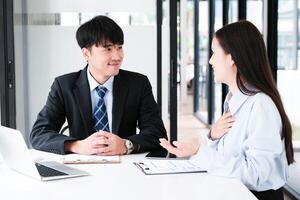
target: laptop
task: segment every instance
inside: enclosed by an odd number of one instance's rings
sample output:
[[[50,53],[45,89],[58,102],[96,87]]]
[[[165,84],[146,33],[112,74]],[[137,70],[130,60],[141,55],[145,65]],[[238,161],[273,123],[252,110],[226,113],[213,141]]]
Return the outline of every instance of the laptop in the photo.
[[[33,161],[32,157],[26,145],[22,135],[20,131],[2,126],[0,126],[0,152],[6,164],[12,169],[20,173],[42,181],[46,181],[60,179],[75,177],[90,175],[87,172],[72,168],[60,163],[53,161],[49,161],[37,162]]]

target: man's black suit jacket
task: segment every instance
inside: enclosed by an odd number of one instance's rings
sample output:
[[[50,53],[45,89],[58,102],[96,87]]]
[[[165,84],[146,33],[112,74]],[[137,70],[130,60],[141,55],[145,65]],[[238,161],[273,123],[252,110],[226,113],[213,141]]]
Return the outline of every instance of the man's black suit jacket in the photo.
[[[33,148],[59,154],[65,154],[64,144],[66,141],[83,139],[95,132],[93,123],[91,99],[86,67],[78,72],[67,74],[56,78],[51,88],[46,104],[38,115],[30,136],[30,140]],[[160,147],[158,138],[166,137],[166,131],[159,115],[158,107],[154,99],[150,82],[146,76],[136,73],[123,70],[120,70],[118,75],[114,77],[113,90],[112,127],[111,132],[117,134],[119,137],[129,139],[134,143],[140,145],[139,152],[149,151]],[[58,133],[67,118],[69,129],[69,136]],[[137,135],[137,126],[140,131]]]

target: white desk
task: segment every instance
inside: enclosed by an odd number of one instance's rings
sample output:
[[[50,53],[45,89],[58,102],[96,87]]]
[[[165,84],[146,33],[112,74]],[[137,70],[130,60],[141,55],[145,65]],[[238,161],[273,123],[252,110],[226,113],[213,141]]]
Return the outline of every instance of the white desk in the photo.
[[[71,166],[90,172],[91,176],[82,177],[67,179],[45,182],[41,182],[22,175],[9,169],[1,159],[0,164],[0,198],[12,200],[16,199],[35,200],[57,200],[61,199],[68,200],[86,200],[99,199],[108,200],[112,199],[117,200],[166,200],[170,199],[175,200],[179,199],[186,200],[222,200],[239,200],[256,199],[252,194],[240,181],[233,179],[229,179],[213,176],[203,173],[146,176],[131,162],[145,159],[145,154],[121,156],[122,164],[100,164],[78,165]],[[62,156],[53,154],[31,150],[31,153],[35,156],[47,158],[47,160],[61,160]]]

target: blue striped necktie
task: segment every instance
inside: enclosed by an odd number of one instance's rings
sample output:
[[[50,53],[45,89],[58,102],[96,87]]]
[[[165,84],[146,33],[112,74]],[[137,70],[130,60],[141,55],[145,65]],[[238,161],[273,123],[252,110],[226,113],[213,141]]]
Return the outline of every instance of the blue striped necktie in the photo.
[[[93,115],[94,121],[94,129],[97,131],[103,130],[104,131],[110,132],[108,118],[107,111],[104,99],[105,93],[106,95],[107,90],[108,89],[103,86],[98,86],[96,89],[97,93],[99,96],[99,100],[97,104],[94,109],[94,117]]]

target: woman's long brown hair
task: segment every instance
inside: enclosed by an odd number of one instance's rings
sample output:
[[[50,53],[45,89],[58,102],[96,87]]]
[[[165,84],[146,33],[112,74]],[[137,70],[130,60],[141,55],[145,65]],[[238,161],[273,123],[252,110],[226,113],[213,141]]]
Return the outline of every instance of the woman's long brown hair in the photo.
[[[215,36],[226,53],[231,55],[234,62],[237,68],[237,73],[236,77],[237,85],[241,92],[247,95],[253,95],[260,91],[271,97],[277,108],[280,114],[282,122],[282,139],[284,140],[288,164],[294,163],[294,155],[292,141],[292,127],[285,110],[273,76],[266,49],[262,36],[258,29],[249,21],[240,21],[235,23],[229,24],[218,30],[215,34]],[[257,89],[253,91],[246,87],[245,83],[249,84],[255,87]]]

